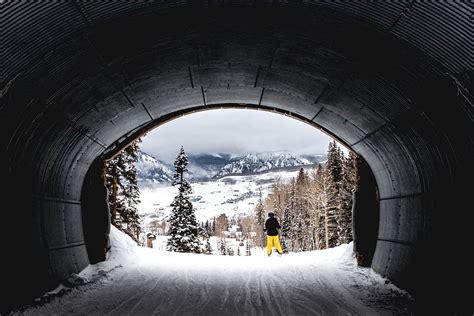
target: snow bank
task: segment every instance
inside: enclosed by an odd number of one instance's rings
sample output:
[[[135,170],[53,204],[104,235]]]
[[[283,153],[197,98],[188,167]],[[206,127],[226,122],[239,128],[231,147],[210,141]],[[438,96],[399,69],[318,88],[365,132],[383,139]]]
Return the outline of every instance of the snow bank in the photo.
[[[112,225],[111,227],[110,236],[111,249],[107,255],[107,260],[96,264],[88,266],[78,274],[80,277],[84,278],[86,282],[94,282],[97,278],[105,276],[109,272],[117,268],[122,267],[122,265],[130,262],[133,258],[140,257],[140,247],[126,234],[122,232]]]
[[[275,253],[268,257],[265,250],[260,248],[252,248],[251,252],[252,256],[244,256],[244,251],[242,247],[242,256],[232,256],[210,255],[187,253],[178,253],[170,252],[155,248],[149,248],[139,247],[129,236],[112,226],[111,233],[111,242],[112,248],[106,261],[93,265],[89,266],[78,275],[89,280],[98,274],[102,274],[115,268],[120,267],[129,267],[135,265],[141,265],[156,262],[160,262],[161,266],[175,267],[188,265],[192,261],[194,270],[199,270],[218,269],[228,271],[239,271],[251,268],[253,269],[266,269],[270,261],[273,269],[280,270],[284,270],[289,264],[298,266],[333,263],[337,263],[349,265],[356,265],[354,257],[352,253],[353,243],[345,244],[332,248],[323,250],[286,254],[280,257]],[[212,247],[217,247],[217,243],[213,243]]]

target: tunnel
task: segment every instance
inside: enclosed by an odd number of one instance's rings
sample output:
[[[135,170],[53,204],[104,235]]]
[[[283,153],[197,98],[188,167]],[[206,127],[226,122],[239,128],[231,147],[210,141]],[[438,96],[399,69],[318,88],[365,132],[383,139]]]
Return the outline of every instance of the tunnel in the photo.
[[[8,297],[2,310],[21,305],[55,287],[69,274],[79,272],[90,263],[84,238],[81,198],[84,179],[94,161],[118,151],[150,128],[187,113],[223,107],[260,108],[311,122],[347,145],[366,161],[375,178],[378,190],[379,225],[371,268],[414,296],[420,308],[453,313],[471,311],[470,293],[461,287],[473,273],[466,256],[472,246],[472,229],[468,219],[473,185],[464,185],[472,178],[473,118],[472,76],[473,64],[473,5],[468,1],[405,1],[393,2],[325,1],[43,1],[33,2],[8,1],[2,2],[3,32],[2,64],[0,84],[1,172],[6,188],[1,190],[3,239],[2,244]]]

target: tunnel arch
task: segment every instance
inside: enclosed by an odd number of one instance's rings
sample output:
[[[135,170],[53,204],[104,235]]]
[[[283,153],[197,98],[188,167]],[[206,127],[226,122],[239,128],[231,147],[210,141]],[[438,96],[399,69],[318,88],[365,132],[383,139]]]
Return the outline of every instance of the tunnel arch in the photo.
[[[89,2],[11,3],[5,4],[6,56],[1,78],[2,168],[10,187],[3,193],[9,209],[19,209],[8,216],[11,221],[32,223],[20,241],[27,245],[27,254],[11,249],[11,271],[28,269],[20,258],[25,257],[39,264],[25,276],[35,280],[30,293],[16,293],[14,301],[37,295],[54,286],[70,273],[79,271],[89,263],[83,240],[80,197],[83,179],[92,161],[111,146],[119,147],[149,124],[191,109],[226,104],[250,104],[283,110],[314,122],[332,133],[365,158],[374,173],[379,188],[380,227],[373,269],[416,294],[422,300],[433,295],[429,280],[438,273],[429,263],[437,258],[437,248],[463,249],[462,242],[454,246],[442,238],[445,229],[456,239],[468,240],[465,230],[458,227],[445,228],[445,209],[461,209],[469,196],[467,189],[460,186],[464,172],[471,170],[473,135],[471,82],[472,64],[468,15],[473,9],[465,2],[442,3],[415,1],[403,3],[314,2],[277,3],[239,2],[90,3]],[[440,261],[448,266],[463,259],[457,253]],[[449,299],[461,306],[467,302],[460,292]],[[441,273],[440,281],[456,286],[456,281]],[[437,23],[426,21],[435,14]]]

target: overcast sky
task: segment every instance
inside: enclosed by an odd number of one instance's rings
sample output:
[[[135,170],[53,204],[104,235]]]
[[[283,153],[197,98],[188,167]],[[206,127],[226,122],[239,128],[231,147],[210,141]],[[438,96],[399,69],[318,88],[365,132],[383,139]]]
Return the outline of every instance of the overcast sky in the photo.
[[[286,150],[296,154],[315,154],[326,153],[328,144],[332,139],[321,131],[307,124],[280,114],[256,110],[224,109],[205,111],[191,114],[178,118],[162,125],[149,132],[142,140],[140,147],[143,151],[165,162],[172,163],[182,145],[187,153],[193,154],[204,153],[226,153],[238,155],[271,151],[279,151]]]

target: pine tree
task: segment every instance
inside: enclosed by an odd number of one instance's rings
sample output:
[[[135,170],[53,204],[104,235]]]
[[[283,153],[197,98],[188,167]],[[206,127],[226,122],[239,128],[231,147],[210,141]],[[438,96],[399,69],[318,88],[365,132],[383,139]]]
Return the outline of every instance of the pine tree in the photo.
[[[138,207],[140,203],[140,196],[138,184],[137,179],[137,175],[136,164],[138,160],[138,155],[139,149],[138,142],[134,142],[129,146],[125,149],[126,155],[125,154],[127,168],[126,171],[127,184],[124,188],[125,203],[125,212],[127,215],[127,229],[131,234],[135,235],[135,239],[138,240],[141,231],[141,227],[140,218],[138,214]]]
[[[293,177],[289,185],[288,193],[288,197],[285,206],[285,225],[282,229],[282,234],[284,237],[286,246],[288,250],[294,252],[299,251],[296,241],[298,238],[298,220],[296,197],[296,183]]]
[[[337,145],[335,141],[329,144],[328,153],[328,160],[326,168],[329,176],[329,193],[331,197],[329,201],[329,208],[331,212],[335,212],[336,216],[336,225],[337,237],[330,246],[332,247],[341,244],[341,236],[345,234],[341,231],[345,230],[346,225],[342,215],[344,212],[342,209],[341,191],[343,186],[343,161],[344,157],[340,149]]]
[[[313,169],[311,173],[310,184],[308,190],[308,201],[309,225],[308,230],[310,237],[311,250],[315,250],[320,249],[321,231],[321,218],[319,201],[318,200],[320,192],[320,189],[318,185],[318,173],[321,173],[322,166],[319,163],[318,167]]]
[[[296,203],[295,211],[294,222],[296,233],[295,231],[296,238],[294,238],[299,251],[304,251],[311,250],[310,246],[311,244],[311,238],[309,226],[310,225],[309,216],[309,178],[305,170],[301,168],[296,178],[296,196],[295,205]]]
[[[352,210],[353,192],[355,192],[357,183],[357,170],[358,156],[354,152],[350,151],[347,158],[343,157],[343,174],[340,191],[340,207],[338,219],[338,227],[340,243],[349,243],[352,239]]]
[[[218,246],[219,254],[222,255],[227,255],[227,250],[226,239],[224,238],[220,238],[218,242]]]
[[[289,191],[287,195],[288,199],[284,201],[284,206],[282,214],[281,223],[282,228],[281,231],[281,246],[284,253],[288,253],[290,250],[290,246],[291,244],[290,239],[292,223],[292,211],[294,206],[291,201],[294,201],[294,193],[287,188],[288,192]]]
[[[216,234],[216,219],[217,218],[213,217],[213,220],[211,228],[212,234],[213,235],[215,236]]]
[[[328,170],[330,178],[336,190],[337,194],[342,180],[343,167],[342,162],[342,153],[335,140],[328,145],[327,161],[326,168]]]
[[[308,177],[304,169],[302,168],[300,168],[300,169],[297,176],[296,177],[296,186],[298,190],[300,190],[307,186],[308,182]]]
[[[261,187],[259,190],[259,199],[257,203],[257,205],[255,209],[255,220],[257,225],[256,234],[258,246],[263,247],[265,246],[266,242],[266,238],[264,233],[263,230],[265,222],[265,212]]]
[[[205,227],[205,229],[207,236],[212,236],[214,233],[212,227],[212,223],[209,222],[209,220],[206,220]]]
[[[187,170],[188,158],[182,146],[181,149],[175,161],[174,165],[175,169],[173,185],[178,187],[178,193],[171,204],[172,208],[171,214],[168,220],[170,225],[170,237],[167,244],[167,250],[178,252],[191,252],[200,253],[200,241],[198,235],[199,231],[192,202],[190,200],[189,196],[192,192],[190,184],[184,177],[184,174]]]
[[[138,157],[140,138],[132,143],[113,158],[106,163],[106,168],[107,186],[109,194],[109,200],[111,212],[111,223],[119,229],[127,234],[138,242],[141,228],[140,218],[138,214],[138,206],[140,202],[140,194],[137,179],[137,174],[136,165]]]
[[[209,238],[207,238],[205,246],[205,253],[208,254],[212,254],[213,251],[211,246]]]

